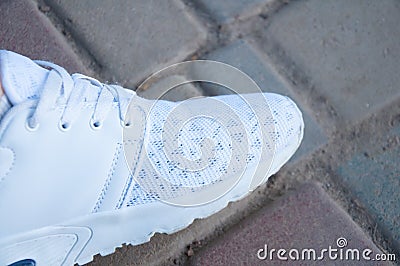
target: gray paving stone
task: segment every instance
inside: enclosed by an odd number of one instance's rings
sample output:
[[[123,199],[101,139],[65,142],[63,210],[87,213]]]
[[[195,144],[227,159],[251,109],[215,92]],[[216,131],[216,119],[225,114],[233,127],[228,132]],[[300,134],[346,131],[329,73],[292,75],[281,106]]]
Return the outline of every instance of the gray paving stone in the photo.
[[[400,168],[399,164],[400,146],[400,125],[390,131],[388,135],[388,145],[383,146],[370,143],[364,150],[342,165],[338,170],[339,175],[342,179],[344,183],[354,195],[375,218],[378,223],[400,253]]]
[[[144,98],[149,99],[158,99],[172,101],[181,101],[195,97],[203,96],[202,90],[191,83],[187,83],[182,85],[176,86],[178,84],[184,83],[188,80],[182,76],[175,75],[173,76],[167,77],[151,84],[145,83],[150,85],[145,89],[139,89],[136,91],[138,95]]]
[[[197,50],[206,37],[206,32],[193,16],[189,14],[184,5],[179,0],[163,1],[131,1],[127,0],[116,2],[111,0],[103,1],[91,0],[87,1],[73,0],[69,1],[55,0],[47,0],[48,4],[64,19],[75,37],[93,56],[103,70],[102,76],[107,79],[120,82],[124,85],[135,86],[140,81],[152,73],[175,62],[180,61]]]
[[[305,72],[316,89],[321,91],[340,116],[342,121],[358,121],[379,108],[389,100],[400,96],[400,90],[398,85],[400,81],[400,44],[399,40],[400,32],[400,2],[393,0],[376,1],[372,0],[356,0],[352,1],[344,0],[331,0],[325,1],[311,0],[309,1],[295,1],[280,10],[278,14],[272,17],[270,26],[261,32],[260,44],[275,42],[282,48],[301,70]]]
[[[258,50],[252,46],[250,42],[245,40],[239,40],[225,47],[223,47],[212,52],[205,56],[205,59],[215,60],[229,64],[239,69],[251,77],[259,86],[263,92],[271,92],[289,96],[294,99],[295,98],[289,85],[277,72],[266,56],[260,54]],[[291,160],[291,162],[295,162],[303,156],[307,155],[320,146],[327,142],[327,137],[320,127],[304,106],[300,102],[296,101],[300,109],[302,110],[305,123],[305,128],[304,139],[299,149]],[[208,84],[203,86],[207,95],[229,94],[228,90],[220,86],[216,86]],[[243,88],[243,91],[237,91],[240,93],[246,93],[246,88]]]
[[[262,7],[274,0],[232,0],[226,1],[204,0],[194,0],[193,2],[200,3],[216,20],[216,21],[222,24],[229,23],[236,19],[246,17],[257,14],[261,11]]]
[[[206,59],[223,62],[233,66],[250,76],[258,85],[262,91],[267,92],[281,93],[288,94],[289,91],[283,80],[276,72],[274,68],[251,44],[250,41],[244,40],[239,40],[213,51],[203,57]],[[205,85],[206,93],[212,95],[227,94],[229,91],[220,86],[213,86]],[[237,91],[240,93],[247,93],[246,88],[243,88],[243,91]]]

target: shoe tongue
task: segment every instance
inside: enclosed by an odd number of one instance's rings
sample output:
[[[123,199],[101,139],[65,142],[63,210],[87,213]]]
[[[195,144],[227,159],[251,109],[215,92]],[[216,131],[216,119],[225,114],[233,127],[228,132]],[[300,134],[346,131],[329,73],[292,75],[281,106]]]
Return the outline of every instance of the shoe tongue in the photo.
[[[10,51],[0,50],[0,77],[2,86],[10,102],[14,105],[25,101],[29,99],[34,99],[38,98],[42,90],[49,71],[41,67],[27,57],[21,55]]]

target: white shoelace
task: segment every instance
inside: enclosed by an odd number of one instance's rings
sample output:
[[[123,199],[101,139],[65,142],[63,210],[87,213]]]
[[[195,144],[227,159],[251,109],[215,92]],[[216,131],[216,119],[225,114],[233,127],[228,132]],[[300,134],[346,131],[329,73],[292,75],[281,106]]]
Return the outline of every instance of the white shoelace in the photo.
[[[73,74],[72,76],[62,67],[46,61],[34,61],[39,65],[50,68],[48,76],[42,92],[41,92],[36,109],[28,122],[29,128],[35,128],[39,125],[41,117],[47,112],[57,106],[65,106],[60,121],[60,127],[65,130],[69,128],[78,116],[82,108],[85,103],[94,104],[94,109],[90,124],[95,128],[99,128],[102,124],[114,104],[117,104],[119,108],[119,117],[121,122],[125,121],[126,115],[126,111],[135,92],[131,91],[129,92],[121,87],[116,85],[106,85],[93,78],[80,74]],[[124,123],[123,125],[129,125]]]

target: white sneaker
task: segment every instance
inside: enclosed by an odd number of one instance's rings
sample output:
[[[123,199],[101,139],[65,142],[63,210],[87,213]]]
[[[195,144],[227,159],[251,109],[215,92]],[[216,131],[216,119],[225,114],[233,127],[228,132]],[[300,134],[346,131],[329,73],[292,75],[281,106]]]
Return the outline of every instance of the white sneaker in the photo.
[[[69,75],[62,67],[44,62],[34,62],[23,56],[7,51],[0,51],[2,83],[12,107],[0,122],[0,265],[28,263],[39,266],[84,264],[90,262],[95,254],[108,255],[125,242],[135,245],[148,241],[155,232],[172,233],[189,225],[194,219],[206,217],[224,208],[228,203],[242,198],[282,167],[294,153],[302,140],[304,127],[301,112],[289,98],[274,94],[234,95],[195,99],[182,102],[152,101],[138,97],[135,92],[113,85],[105,85],[91,78],[79,74]],[[261,99],[266,101],[270,109],[255,103]],[[204,111],[205,116],[199,116],[199,111]]]

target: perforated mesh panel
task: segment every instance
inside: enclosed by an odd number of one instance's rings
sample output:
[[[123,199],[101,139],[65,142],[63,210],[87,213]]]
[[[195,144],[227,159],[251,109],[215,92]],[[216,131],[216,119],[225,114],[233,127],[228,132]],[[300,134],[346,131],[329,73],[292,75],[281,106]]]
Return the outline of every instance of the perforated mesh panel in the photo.
[[[297,140],[301,130],[301,119],[298,115],[297,107],[288,98],[275,94],[264,94],[265,100],[260,100],[261,94],[251,94],[242,98],[236,95],[217,96],[211,99],[192,100],[186,105],[163,101],[158,101],[154,106],[148,119],[148,125],[145,142],[145,158],[142,165],[136,172],[136,184],[131,187],[124,205],[129,206],[147,203],[157,199],[167,199],[180,196],[206,188],[224,179],[238,176],[247,171],[255,173],[261,158],[261,154],[265,153],[270,160],[261,163],[270,164],[275,151],[282,152],[293,139]],[[209,109],[204,116],[198,115],[201,109]]]

